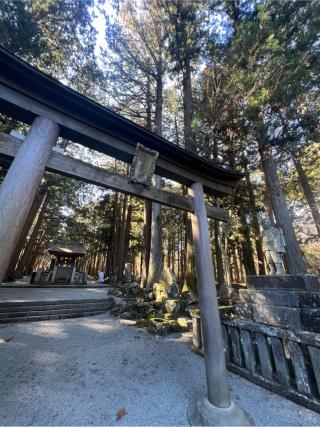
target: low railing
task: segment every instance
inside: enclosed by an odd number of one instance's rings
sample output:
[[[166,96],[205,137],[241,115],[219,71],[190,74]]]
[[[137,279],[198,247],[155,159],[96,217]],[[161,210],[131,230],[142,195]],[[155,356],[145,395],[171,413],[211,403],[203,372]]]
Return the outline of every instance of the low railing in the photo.
[[[289,330],[241,319],[222,317],[222,328],[225,346],[226,361],[229,370],[244,377],[248,380],[320,413],[320,334],[301,331],[294,332]],[[203,355],[201,327],[201,321],[199,315],[193,315],[193,349]]]

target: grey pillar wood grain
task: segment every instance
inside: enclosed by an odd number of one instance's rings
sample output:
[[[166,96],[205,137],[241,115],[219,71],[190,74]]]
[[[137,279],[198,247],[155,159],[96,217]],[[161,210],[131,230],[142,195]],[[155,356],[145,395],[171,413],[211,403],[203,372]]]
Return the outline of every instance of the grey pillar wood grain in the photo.
[[[10,259],[27,218],[35,195],[39,187],[51,150],[59,135],[59,128],[57,124],[50,119],[42,117],[37,117],[34,121],[9,170],[0,188],[0,284],[1,284],[10,262]]]
[[[222,333],[216,291],[216,285],[211,254],[208,223],[206,212],[205,201],[203,187],[202,183],[195,183],[191,185],[191,189],[194,200],[195,211],[192,215],[192,231],[197,273],[198,291],[202,325],[204,353],[208,394],[208,399],[211,404],[220,408],[226,408],[230,406],[231,401],[227,378],[227,374]]]

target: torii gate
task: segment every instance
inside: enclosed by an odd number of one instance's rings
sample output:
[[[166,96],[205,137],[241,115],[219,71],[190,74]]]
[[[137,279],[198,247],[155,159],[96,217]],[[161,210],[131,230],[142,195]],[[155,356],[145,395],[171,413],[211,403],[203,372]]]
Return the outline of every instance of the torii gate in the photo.
[[[141,127],[58,82],[0,47],[0,112],[32,126],[23,142],[5,134],[0,134],[0,157],[12,161],[11,165],[0,188],[0,285],[4,277],[44,173],[45,169],[166,205],[192,212],[192,228],[203,336],[208,396],[198,400],[187,412],[191,425],[251,425],[243,411],[231,399],[228,384],[223,342],[216,291],[209,236],[207,216],[223,221],[228,221],[228,215],[223,209],[205,205],[204,192],[221,197],[232,194],[242,175],[215,165],[169,142],[163,138]],[[188,186],[188,196],[182,196],[151,186],[147,187],[131,182],[125,177],[51,150],[60,136],[131,164],[138,143],[159,153],[155,166],[156,174]]]

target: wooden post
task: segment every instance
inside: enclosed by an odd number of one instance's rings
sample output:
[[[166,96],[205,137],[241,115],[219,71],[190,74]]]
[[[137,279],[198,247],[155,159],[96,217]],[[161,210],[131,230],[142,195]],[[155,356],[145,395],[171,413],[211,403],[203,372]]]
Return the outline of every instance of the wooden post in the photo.
[[[15,249],[18,240],[28,215],[36,193],[39,187],[50,152],[58,137],[59,133],[59,128],[57,124],[50,119],[42,117],[37,117],[34,121],[5,178],[0,188],[0,285],[10,263],[10,259]]]
[[[70,278],[70,283],[73,283],[75,281],[76,269],[76,265],[74,265],[72,271],[71,280]]]
[[[244,426],[253,425],[252,421],[242,409],[231,400],[228,383],[223,339],[216,292],[216,288],[209,236],[209,231],[203,187],[201,183],[197,182],[191,185],[192,194],[194,198],[194,212],[191,217],[191,222],[194,250],[196,265],[198,290],[202,328],[202,338],[204,351],[208,396],[198,400],[191,405],[188,411],[188,418],[191,426]]]
[[[72,283],[76,280],[75,279],[77,268],[77,260],[75,259],[73,259],[72,274],[71,273],[70,283]]]
[[[55,281],[55,279],[58,267],[58,261],[57,256],[54,260],[54,264],[52,274],[50,281],[53,282]]]
[[[227,374],[222,333],[216,291],[216,285],[211,254],[208,224],[203,187],[201,183],[194,183],[191,187],[193,194],[195,211],[191,218],[192,232],[196,265],[199,301],[203,335],[203,342],[208,393],[208,399],[211,404],[221,408],[225,408],[230,406],[230,394],[228,385]]]

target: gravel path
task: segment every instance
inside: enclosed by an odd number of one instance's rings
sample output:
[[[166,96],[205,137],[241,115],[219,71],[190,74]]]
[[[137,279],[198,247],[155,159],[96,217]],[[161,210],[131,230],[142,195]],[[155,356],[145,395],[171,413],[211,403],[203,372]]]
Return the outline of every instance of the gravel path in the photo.
[[[95,317],[0,326],[0,339],[13,338],[7,343],[0,342],[0,425],[156,425],[187,425],[186,412],[189,403],[205,392],[204,366],[203,359],[190,351],[190,336],[174,334],[165,338],[153,337],[143,330],[124,325],[106,313]],[[250,413],[257,425],[320,425],[320,415],[306,409],[250,383],[236,375],[230,374],[230,382],[233,398]],[[120,408],[125,408],[126,415],[117,421],[116,414]]]

